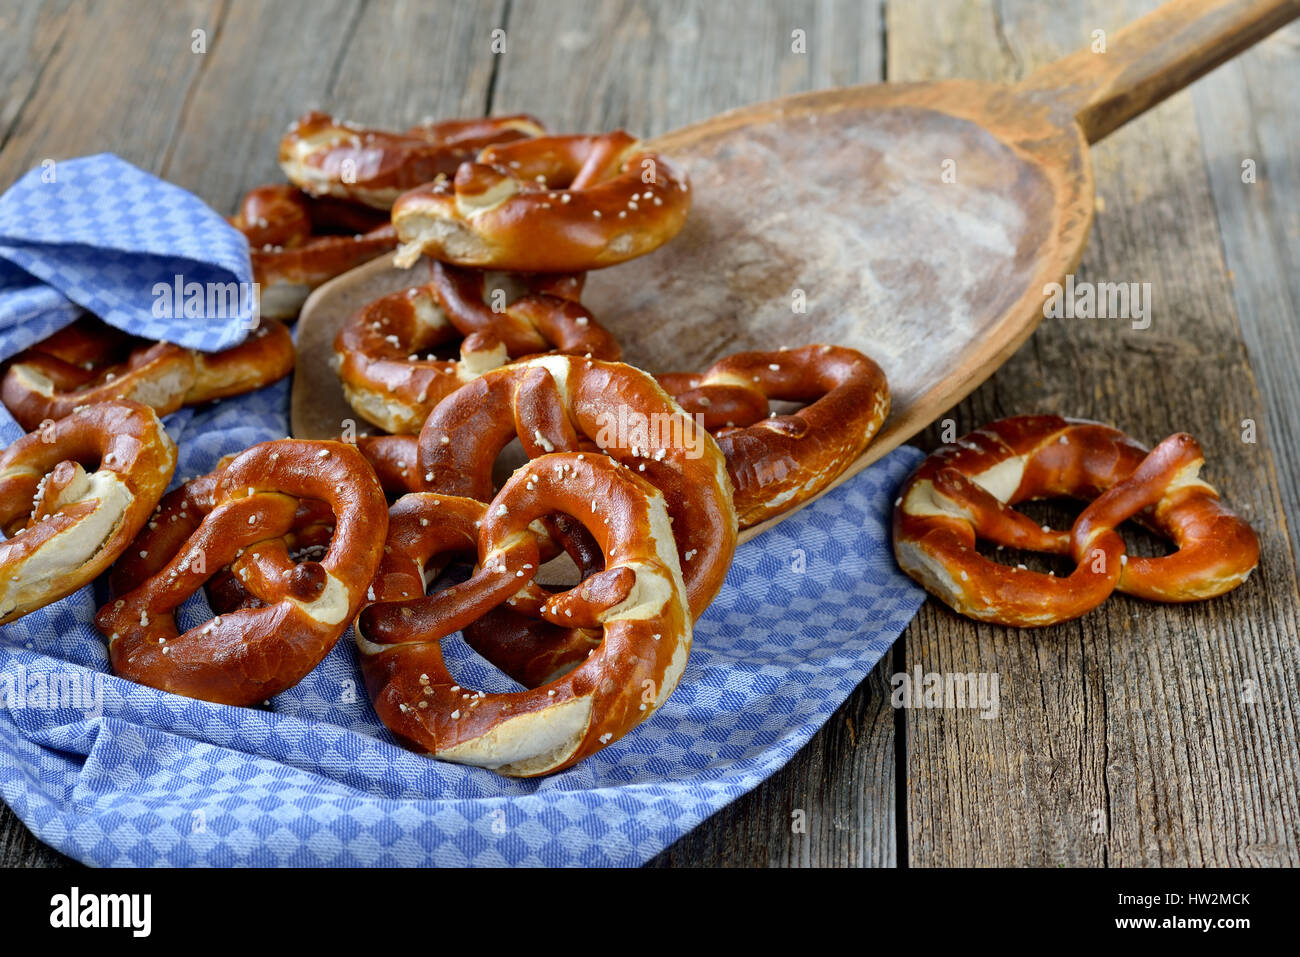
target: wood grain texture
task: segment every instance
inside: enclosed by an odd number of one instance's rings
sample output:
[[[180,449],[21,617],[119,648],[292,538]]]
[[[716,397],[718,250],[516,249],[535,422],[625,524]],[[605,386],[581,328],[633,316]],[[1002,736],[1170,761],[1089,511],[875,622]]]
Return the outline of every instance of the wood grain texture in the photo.
[[[1300,24],[1293,24],[1190,90],[1202,135],[1201,146],[1244,340],[1263,395],[1266,415],[1260,426],[1267,434],[1281,481],[1281,493],[1296,564],[1300,565],[1300,462],[1300,268],[1300,134],[1300,116],[1295,91],[1300,88]]]
[[[1295,571],[1282,519],[1278,482],[1265,437],[1253,445],[1242,442],[1239,420],[1261,414],[1262,402],[1242,344],[1190,97],[1182,93],[1093,150],[1099,208],[1078,280],[1151,282],[1153,303],[1149,329],[1116,320],[1047,320],[997,375],[946,416],[960,433],[1004,415],[1043,411],[1102,419],[1151,444],[1178,429],[1196,434],[1207,447],[1206,477],[1258,528],[1263,545],[1262,565],[1246,586],[1222,599],[1186,607],[1157,606],[1117,596],[1083,620],[1032,633],[974,624],[929,601],[905,634],[907,662],[928,671],[998,673],[1002,700],[998,720],[982,720],[969,711],[915,710],[906,713],[908,859],[912,865],[1222,865],[1295,863],[1299,855],[1295,755],[1298,607]],[[1152,5],[1135,2],[1107,4],[1104,20],[1083,3],[1074,14],[1020,1],[967,5],[965,18],[938,42],[929,29],[946,5],[923,3],[890,6],[891,79],[907,80],[949,71],[1010,81],[1081,44],[1092,30],[1131,20]],[[939,445],[940,423],[925,432],[924,447]]]
[[[1095,142],[1300,15],[1299,0],[1167,0],[1161,5],[1098,44],[1092,44],[1060,60],[1050,61],[1026,79],[1024,86],[1039,89],[1052,101],[1068,103],[1089,141]]]
[[[319,108],[381,128],[409,126],[424,116],[478,115],[485,109],[493,63],[483,26],[500,18],[504,0],[481,0],[438,5],[347,0],[283,0],[277,3],[233,2],[220,23],[220,35],[211,43],[162,173],[166,178],[198,193],[219,211],[233,210],[244,191],[258,184],[285,180],[276,162],[278,142],[286,126],[306,109]]]
[[[219,4],[205,0],[189,0],[157,6],[122,0],[101,3],[71,5],[63,15],[56,6],[23,5],[17,21],[31,25],[3,43],[24,36],[29,52],[18,61],[37,64],[34,74],[21,73],[14,90],[27,86],[26,96],[5,106],[15,112],[0,155],[0,181],[7,185],[45,158],[56,160],[108,150],[151,172],[159,172],[184,110],[188,91],[201,69],[202,59],[191,52],[193,29],[210,29],[220,14]]]
[[[627,0],[567,0],[561,3],[516,2],[508,10],[506,53],[501,57],[492,100],[493,113],[532,112],[555,130],[594,130],[620,125],[642,137],[651,137],[731,109],[796,92],[875,81],[881,78],[880,3],[839,0],[795,0],[781,3],[713,2],[670,0],[651,4]],[[796,30],[803,31],[807,52],[792,52]]]
[[[48,64],[58,51],[70,18],[68,12],[69,2],[44,4],[8,5],[0,9],[0,150],[5,147],[27,110],[32,107],[32,97]]]

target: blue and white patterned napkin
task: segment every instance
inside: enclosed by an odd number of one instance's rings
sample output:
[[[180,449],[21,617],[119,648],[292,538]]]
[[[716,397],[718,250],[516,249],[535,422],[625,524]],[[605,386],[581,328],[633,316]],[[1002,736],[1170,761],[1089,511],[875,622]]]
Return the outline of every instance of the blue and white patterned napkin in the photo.
[[[251,317],[246,314],[216,320],[180,319],[158,315],[156,284],[173,285],[179,275],[185,283],[251,283],[247,240],[218,214],[191,193],[160,180],[109,153],[59,162],[48,161],[27,174],[0,197],[0,360],[37,342],[71,322],[84,308],[117,327],[151,339],[165,339],[184,346],[212,351],[237,344],[246,336]]]
[[[103,640],[90,624],[104,593],[93,586],[0,629],[0,795],[42,841],[92,865],[631,865],[643,862],[783,766],[866,676],[918,609],[925,595],[894,566],[887,533],[892,495],[922,454],[904,447],[738,551],[724,589],[697,625],[693,652],[679,688],[649,722],[575,768],[542,780],[515,781],[478,769],[431,761],[398,747],[368,704],[350,630],[316,671],[261,711],[216,705],[162,693],[111,676]],[[181,447],[177,478],[207,472],[221,455],[288,434],[288,383],[282,382],[252,394],[168,416],[168,428]],[[87,263],[85,222],[101,218],[130,219],[176,203],[142,187],[134,206],[107,184],[88,194],[76,228],[41,230],[42,276],[66,275],[59,249],[74,249],[73,262]],[[30,281],[24,298],[0,294],[0,356],[34,342],[31,323],[49,331],[58,302]],[[444,642],[449,667],[465,687],[507,691],[514,685],[455,637]],[[109,290],[133,285],[113,270],[81,271],[74,302],[130,303]],[[193,262],[244,270],[194,239],[181,224],[175,242]],[[134,332],[194,343],[182,322],[159,332],[124,309],[117,323]],[[116,261],[127,272],[153,269],[132,255],[125,239],[141,226],[116,223]],[[41,188],[28,177],[0,200],[0,232],[9,237],[14,216],[4,208],[19,189]],[[181,611],[182,628],[208,614],[200,595]],[[140,260],[166,255],[151,234]],[[180,218],[209,230],[210,212]],[[44,307],[27,314],[8,310],[33,301]],[[137,185],[144,175],[113,159]],[[20,205],[40,205],[20,192]]]

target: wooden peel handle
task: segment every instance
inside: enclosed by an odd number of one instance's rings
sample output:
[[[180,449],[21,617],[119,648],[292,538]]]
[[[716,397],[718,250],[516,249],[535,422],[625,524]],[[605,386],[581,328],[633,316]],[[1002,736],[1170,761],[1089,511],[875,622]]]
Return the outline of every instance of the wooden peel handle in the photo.
[[[1172,0],[1107,39],[1104,53],[1087,48],[1039,69],[1022,82],[1021,89],[1046,96],[1072,109],[1089,142],[1095,142],[1300,15],[1300,0]]]

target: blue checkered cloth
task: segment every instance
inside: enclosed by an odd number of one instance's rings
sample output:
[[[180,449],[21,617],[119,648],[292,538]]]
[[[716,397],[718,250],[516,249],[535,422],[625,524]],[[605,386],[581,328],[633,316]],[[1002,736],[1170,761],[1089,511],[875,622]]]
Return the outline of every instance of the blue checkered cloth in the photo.
[[[575,768],[541,780],[513,781],[483,770],[433,761],[400,748],[375,716],[362,684],[350,631],[304,682],[256,710],[188,700],[111,676],[103,640],[89,623],[105,596],[100,583],[0,629],[0,795],[41,840],[85,863],[104,866],[195,865],[634,865],[645,861],[783,766],[867,675],[916,612],[924,595],[893,563],[886,530],[893,492],[922,455],[904,447],[738,551],[723,591],[697,624],[693,651],[679,688],[650,721]],[[177,479],[209,470],[220,455],[287,434],[289,386],[282,382],[255,393],[168,416],[167,426],[181,448]],[[450,670],[463,686],[493,692],[517,687],[455,636],[443,642]],[[0,296],[0,357],[31,342],[26,323],[51,322],[47,311],[32,314],[19,331]],[[201,593],[180,610],[179,625],[189,627],[210,615]],[[171,203],[146,190],[140,211]],[[148,274],[122,247],[126,268]],[[195,263],[208,261],[206,252],[190,244]],[[188,331],[174,327],[166,336],[180,342]]]
[[[164,182],[109,153],[55,163],[51,160],[27,173],[0,198],[0,350],[0,358],[34,344],[71,322],[84,308],[117,327],[148,338],[211,351],[233,346],[244,339],[252,319],[247,314],[219,320],[180,320],[155,316],[155,284],[172,285],[178,275],[188,282],[252,282],[246,239],[193,194]]]

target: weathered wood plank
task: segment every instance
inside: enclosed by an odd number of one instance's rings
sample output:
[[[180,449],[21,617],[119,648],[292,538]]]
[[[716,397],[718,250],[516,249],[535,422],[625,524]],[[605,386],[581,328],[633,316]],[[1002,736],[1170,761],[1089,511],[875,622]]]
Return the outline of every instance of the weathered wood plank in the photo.
[[[59,48],[69,20],[70,0],[58,3],[10,5],[0,9],[0,151],[5,146],[25,111],[32,106],[32,94],[39,83],[42,73]]]
[[[1081,621],[1032,633],[975,624],[930,601],[905,633],[907,662],[938,672],[994,672],[1000,676],[1001,716],[988,722],[967,711],[910,711],[906,717],[909,860],[913,865],[1225,865],[1297,862],[1295,751],[1300,736],[1291,691],[1297,683],[1296,638],[1300,629],[1295,575],[1268,441],[1244,444],[1239,421],[1265,412],[1244,350],[1200,147],[1192,101],[1185,92],[1116,134],[1094,150],[1099,212],[1078,280],[1151,282],[1154,302],[1149,329],[1114,320],[1046,320],[1026,345],[983,387],[949,413],[959,433],[1006,414],[1045,411],[1102,419],[1152,443],[1179,429],[1196,434],[1207,450],[1206,477],[1255,524],[1263,543],[1262,567],[1243,588],[1217,601],[1182,607],[1157,606],[1118,596]],[[1070,9],[1020,0],[951,6],[930,1],[889,6],[889,78],[902,81],[951,75],[1010,81],[1088,41],[1093,29],[1115,30],[1154,5],[1144,2],[1083,4]],[[940,443],[938,424],[922,436],[924,448]]]
[[[508,12],[505,52],[500,56],[491,107],[493,113],[532,112],[555,130],[601,130],[622,126],[644,136],[656,135],[728,109],[798,91],[881,79],[880,8],[876,3],[845,2],[768,4],[688,2],[649,3],[581,1],[561,4],[513,3]],[[893,713],[883,693],[886,670],[882,665],[786,769],[757,790],[710,820],[654,861],[657,865],[812,864],[892,865],[894,859]],[[806,812],[807,834],[792,833],[792,812]],[[805,53],[793,52],[801,30]]]
[[[1259,425],[1267,432],[1280,477],[1291,477],[1280,485],[1296,563],[1300,564],[1300,415],[1300,325],[1300,203],[1296,199],[1300,192],[1300,113],[1294,94],[1300,83],[1300,24],[1292,24],[1192,88],[1205,162],[1243,335],[1263,396],[1267,416]]]
[[[493,63],[486,39],[477,40],[485,25],[499,19],[505,0],[428,4],[386,3],[364,4],[359,0],[295,0],[286,3],[233,3],[223,23],[221,39],[209,47],[201,79],[196,83],[164,172],[168,179],[198,193],[221,212],[232,210],[244,192],[258,183],[284,181],[275,154],[284,128],[307,108],[321,108],[375,127],[404,128],[428,114],[441,117],[480,114],[485,107]]]
[[[555,131],[602,130],[619,125],[647,138],[729,109],[796,92],[881,79],[880,3],[804,0],[774,4],[685,0],[647,4],[626,0],[583,0],[559,4],[513,2],[506,27],[506,52],[501,55],[492,104],[493,112],[531,111]],[[802,31],[803,53],[794,52],[797,31]]]
[[[109,150],[144,168],[157,173],[185,106],[187,91],[201,67],[201,58],[191,52],[191,31],[209,28],[220,16],[220,4],[206,0],[185,0],[156,7],[122,0],[79,6],[58,17],[59,24],[45,24],[43,20],[58,11],[30,13],[30,5],[20,8],[18,23],[36,17],[29,28],[4,42],[14,42],[22,35],[32,52],[18,61],[40,65],[15,83],[13,94],[18,97],[4,107],[14,113],[0,158],[0,182],[8,184],[45,158],[59,159]],[[32,84],[24,96],[20,88],[23,82]]]
[[[79,863],[59,853],[39,841],[7,806],[0,802],[0,868],[25,867],[51,868],[56,867],[82,867]]]

